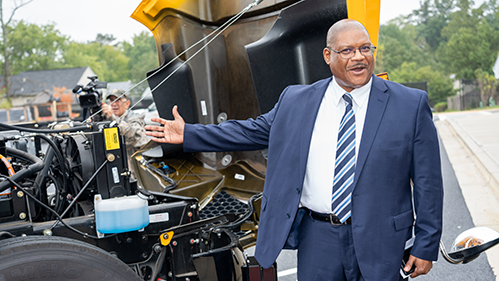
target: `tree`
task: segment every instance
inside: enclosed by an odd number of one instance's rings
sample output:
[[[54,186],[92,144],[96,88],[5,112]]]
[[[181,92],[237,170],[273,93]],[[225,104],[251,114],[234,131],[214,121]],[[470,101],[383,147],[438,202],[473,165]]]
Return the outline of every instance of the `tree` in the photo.
[[[10,30],[10,25],[13,17],[16,11],[20,8],[28,4],[34,0],[20,0],[20,2],[15,2],[14,8],[11,13],[7,20],[4,17],[3,12],[3,0],[0,0],[0,23],[2,31],[2,54],[4,58],[4,75],[3,73],[4,78],[5,92],[8,102],[10,103],[11,97],[10,98],[11,93],[10,76],[11,75],[10,68],[10,64],[9,41],[8,34]]]
[[[403,62],[415,62],[419,65],[433,65],[434,61],[432,57],[432,52],[428,50],[429,48],[427,44],[419,37],[415,27],[411,23],[401,27],[391,22],[389,25],[382,25],[380,28],[380,36],[377,56],[378,60],[376,68],[376,72],[390,72],[400,67]]]
[[[98,76],[101,81],[115,82],[118,81],[125,81],[129,79],[128,63],[129,59],[123,52],[122,48],[101,43],[96,41],[87,43],[68,42],[64,48],[62,56],[62,61],[67,68],[76,67],[84,67],[89,66]]]
[[[20,20],[13,28],[9,36],[10,46],[9,50],[10,56],[10,64],[11,74],[16,74],[22,71],[37,70],[42,70],[60,68],[64,67],[61,62],[61,52],[68,38],[61,35],[59,31],[55,29],[54,24],[43,25],[39,26],[35,24],[30,24]]]
[[[454,34],[459,33],[459,29],[466,28],[474,29],[477,25],[483,16],[483,10],[480,9],[476,10],[472,10],[473,1],[467,0],[458,0],[456,5],[458,9],[450,14],[449,19],[450,19],[448,25],[443,28],[441,32],[442,36],[448,41]]]
[[[111,45],[112,42],[116,40],[116,38],[111,34],[104,34],[98,33],[96,37],[95,41],[92,42],[103,44],[101,45]]]
[[[432,52],[435,52],[444,39],[441,33],[443,29],[447,26],[449,21],[451,12],[455,7],[455,0],[425,0],[421,5],[420,9],[414,10],[411,17],[412,21],[416,26],[419,36],[421,36],[430,47]]]
[[[133,40],[132,39],[133,44],[125,42],[123,43],[123,47],[125,55],[130,58],[128,63],[128,67],[130,72],[130,80],[136,83],[146,78],[146,73],[158,67],[158,58],[156,48],[156,44],[153,36],[146,32],[141,32],[140,34],[134,35]],[[137,87],[138,91],[143,91],[147,87],[147,83]]]
[[[457,32],[451,35],[448,42],[440,47],[438,52],[441,59],[448,67],[448,72],[456,74],[457,79],[476,79],[476,69],[481,69],[489,73],[493,72],[491,71],[499,50],[499,36],[498,32],[491,28],[486,20],[482,19],[475,27],[465,27],[459,28]]]
[[[496,100],[497,98],[498,93],[499,81],[495,79],[495,77],[489,73],[480,69],[476,69],[476,75],[481,96],[481,101],[482,101],[484,105],[488,105],[490,100]]]
[[[414,62],[408,63],[404,62],[401,67],[391,72],[390,76],[391,80],[400,83],[422,81],[427,81],[428,88],[429,102],[432,105],[445,101],[447,97],[455,94],[455,90],[453,88],[452,80],[436,70],[433,70],[431,66],[426,66],[420,67]]]

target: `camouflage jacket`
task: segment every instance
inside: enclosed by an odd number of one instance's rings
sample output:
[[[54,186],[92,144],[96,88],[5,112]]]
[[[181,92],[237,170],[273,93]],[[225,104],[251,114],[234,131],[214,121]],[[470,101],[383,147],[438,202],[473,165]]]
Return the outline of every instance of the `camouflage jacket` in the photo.
[[[146,144],[149,140],[145,134],[145,130],[144,128],[145,124],[144,119],[144,115],[135,113],[131,111],[127,111],[129,112],[125,112],[121,119],[113,115],[113,119],[118,122],[118,126],[120,130],[120,134],[124,136],[127,149],[128,158],[136,151],[141,147]]]

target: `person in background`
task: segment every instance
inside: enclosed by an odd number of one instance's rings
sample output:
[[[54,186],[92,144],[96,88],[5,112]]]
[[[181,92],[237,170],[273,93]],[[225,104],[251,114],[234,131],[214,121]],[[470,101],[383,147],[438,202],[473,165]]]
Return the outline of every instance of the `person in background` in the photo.
[[[115,89],[106,96],[106,100],[110,103],[103,105],[102,111],[108,121],[116,121],[120,130],[120,134],[124,136],[128,160],[129,167],[133,173],[134,172],[130,160],[132,155],[141,147],[146,144],[149,140],[145,133],[145,128],[144,115],[133,112],[128,110],[130,106],[131,102],[124,93],[126,93],[120,89]]]

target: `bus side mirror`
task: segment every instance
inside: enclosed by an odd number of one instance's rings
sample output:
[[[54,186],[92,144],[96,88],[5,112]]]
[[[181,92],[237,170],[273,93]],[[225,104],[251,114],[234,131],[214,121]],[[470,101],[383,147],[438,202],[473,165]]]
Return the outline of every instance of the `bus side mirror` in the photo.
[[[457,237],[452,245],[451,252],[447,252],[442,242],[440,242],[440,251],[445,260],[456,265],[461,263],[465,264],[474,260],[483,252],[499,243],[499,232],[487,227],[475,227],[465,231],[459,235]]]

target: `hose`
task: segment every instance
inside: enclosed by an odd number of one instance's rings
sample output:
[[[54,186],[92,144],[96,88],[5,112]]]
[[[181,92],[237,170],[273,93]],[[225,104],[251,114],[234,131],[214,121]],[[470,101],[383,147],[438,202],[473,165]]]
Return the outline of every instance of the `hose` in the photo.
[[[149,169],[153,171],[157,174],[164,180],[169,183],[170,183],[170,185],[164,188],[163,193],[166,193],[173,189],[175,189],[177,186],[177,182],[171,178],[167,175],[166,175],[158,168],[157,168],[151,164],[147,161],[148,162],[144,162],[145,166]]]
[[[50,145],[51,149],[49,149],[46,154],[45,164],[47,165],[43,171],[43,172],[37,175],[35,182],[41,188],[41,184],[45,181],[45,177],[47,176],[50,165],[52,161],[52,157],[53,157],[52,153],[55,153],[57,160],[59,163],[59,169],[63,179],[63,186],[66,187],[68,182],[64,158],[59,148],[50,138],[45,135],[36,135],[45,141]]]
[[[0,127],[6,128],[8,129],[22,131],[34,133],[48,133],[46,134],[55,133],[61,133],[79,131],[91,130],[92,126],[91,125],[76,127],[65,129],[54,130],[48,129],[34,129],[26,128],[18,126],[9,125],[2,123],[0,123]]]
[[[6,167],[8,171],[9,176],[11,176],[15,174],[14,168],[13,170],[11,163],[7,160],[7,158],[0,154],[0,159],[4,164]]]
[[[21,170],[8,179],[12,179],[15,183],[15,181],[21,180],[34,174],[38,172],[43,169],[44,165],[43,161],[35,156],[26,152],[16,149],[6,147],[6,151],[8,155],[12,155],[25,160],[34,163]],[[4,182],[0,182],[0,193],[8,188],[13,186],[11,182],[7,181],[2,181]]]

